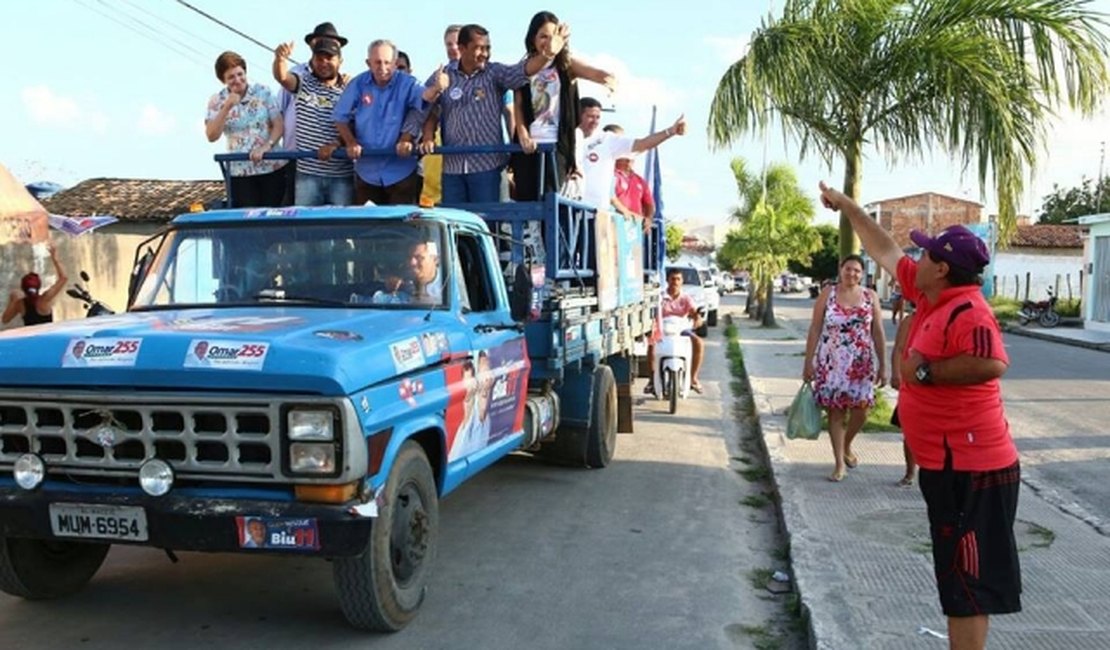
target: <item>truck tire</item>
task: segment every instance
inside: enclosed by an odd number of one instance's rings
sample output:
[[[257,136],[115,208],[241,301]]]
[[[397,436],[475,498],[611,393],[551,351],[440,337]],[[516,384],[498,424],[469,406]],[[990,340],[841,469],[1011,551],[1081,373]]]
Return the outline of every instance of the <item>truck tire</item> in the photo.
[[[592,468],[604,468],[610,463],[614,455],[617,438],[618,420],[618,411],[616,383],[613,371],[608,365],[599,365],[594,373],[593,396],[593,410],[588,433],[586,453],[586,466]]]
[[[80,591],[91,579],[102,564],[110,548],[110,544],[15,538],[0,538],[0,590],[11,595],[30,600],[42,600],[63,597]]]
[[[615,377],[610,367],[602,364],[594,369],[590,384],[591,400],[590,422],[586,427],[569,424],[564,420],[557,430],[554,440],[543,444],[539,455],[549,462],[575,467],[600,468],[607,466],[612,458],[616,444],[618,409]]]
[[[708,326],[712,327],[716,327],[718,323],[718,310],[712,310],[708,312],[707,322]]]
[[[333,560],[333,575],[341,608],[349,623],[356,628],[381,632],[394,632],[402,629],[414,618],[423,602],[435,557],[438,537],[438,498],[433,473],[422,447],[410,439],[402,445],[388,476],[380,504],[381,509],[372,529],[370,542],[361,556]]]

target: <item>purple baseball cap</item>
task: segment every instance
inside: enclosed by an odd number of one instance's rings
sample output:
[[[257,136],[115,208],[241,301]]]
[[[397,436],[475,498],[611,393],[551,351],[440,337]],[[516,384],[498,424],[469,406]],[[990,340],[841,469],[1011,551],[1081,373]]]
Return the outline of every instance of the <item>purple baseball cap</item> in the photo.
[[[981,238],[962,225],[954,225],[945,229],[935,237],[931,237],[918,230],[911,231],[910,238],[916,245],[951,265],[970,272],[979,273],[990,263],[990,257],[986,246]]]

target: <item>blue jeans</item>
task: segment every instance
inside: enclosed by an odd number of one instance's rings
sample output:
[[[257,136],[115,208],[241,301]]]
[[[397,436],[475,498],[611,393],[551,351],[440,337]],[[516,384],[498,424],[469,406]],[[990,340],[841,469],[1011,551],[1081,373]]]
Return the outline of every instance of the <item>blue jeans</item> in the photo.
[[[447,205],[467,203],[496,203],[501,201],[501,168],[468,174],[442,174],[442,196],[441,203]]]
[[[346,206],[352,204],[354,196],[354,185],[353,176],[345,176],[335,177],[315,175],[304,173],[297,171],[295,185],[295,204],[301,206],[312,206],[329,205]]]

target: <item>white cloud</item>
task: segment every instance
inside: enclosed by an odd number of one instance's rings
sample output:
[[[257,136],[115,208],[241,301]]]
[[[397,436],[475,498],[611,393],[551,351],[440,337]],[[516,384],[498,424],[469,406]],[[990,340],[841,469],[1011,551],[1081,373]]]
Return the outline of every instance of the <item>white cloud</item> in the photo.
[[[93,107],[87,102],[81,102],[71,97],[57,94],[49,86],[28,86],[21,90],[21,97],[25,110],[33,122],[40,125],[72,130],[90,128],[99,135],[107,131],[109,121],[107,116]]]
[[[709,47],[715,58],[724,63],[731,64],[740,59],[746,52],[749,42],[749,36],[733,37],[707,36],[703,38],[703,43]]]
[[[158,136],[163,136],[171,134],[177,130],[177,121],[175,117],[162,111],[152,104],[147,104],[142,107],[137,125],[138,132],[145,135]]]
[[[675,107],[677,92],[660,79],[635,75],[624,61],[615,55],[601,53],[596,55],[581,56],[582,60],[597,68],[607,71],[615,77],[617,82],[616,91],[612,94],[603,86],[584,80],[580,81],[580,95],[596,97],[604,105],[613,104],[624,116],[626,107],[635,107],[650,115],[650,106],[655,105],[662,110]]]

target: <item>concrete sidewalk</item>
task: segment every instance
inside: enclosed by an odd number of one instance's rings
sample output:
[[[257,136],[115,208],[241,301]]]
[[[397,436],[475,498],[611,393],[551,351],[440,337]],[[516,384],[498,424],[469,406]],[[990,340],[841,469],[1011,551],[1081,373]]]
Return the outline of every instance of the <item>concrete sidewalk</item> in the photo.
[[[947,648],[947,642],[934,633],[945,634],[946,623],[936,596],[925,507],[918,488],[904,488],[894,485],[904,472],[900,434],[861,434],[853,447],[862,462],[839,484],[825,480],[832,470],[832,455],[826,432],[818,441],[786,440],[784,414],[799,387],[810,309],[780,303],[775,306],[780,329],[764,329],[733,309],[745,363],[777,487],[781,496],[783,520],[790,541],[795,583],[810,617],[812,638],[816,648]],[[1021,554],[1024,586],[1023,613],[993,618],[988,648],[1110,648],[1110,540],[1079,520],[1056,509],[1023,484],[1016,528]]]
[[[1110,352],[1110,332],[1074,327],[1041,328],[1034,325],[1026,326],[1015,324],[1004,324],[1003,329],[1007,332],[1023,336],[1056,342],[1068,345],[1103,351]]]

